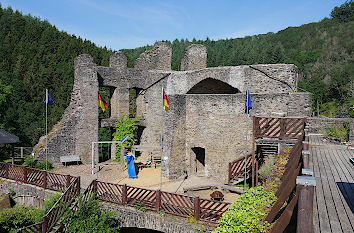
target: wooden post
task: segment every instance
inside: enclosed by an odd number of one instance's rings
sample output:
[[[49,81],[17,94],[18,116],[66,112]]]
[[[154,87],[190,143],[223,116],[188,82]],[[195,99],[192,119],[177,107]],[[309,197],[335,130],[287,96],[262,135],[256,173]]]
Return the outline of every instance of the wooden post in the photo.
[[[5,163],[5,178],[8,179],[9,175],[9,164],[7,163]]]
[[[161,191],[162,190],[158,189],[156,191],[156,211],[160,211],[159,210],[161,206]]]
[[[14,145],[12,145],[12,164],[14,164]]]
[[[252,143],[252,187],[254,187],[254,177],[255,169],[254,171],[255,155],[255,146],[256,130],[256,119],[254,115],[253,118],[253,132],[252,136],[253,134]]]
[[[253,136],[256,137],[258,136],[258,128],[259,126],[258,124],[259,120],[258,122],[255,116],[253,116]]]
[[[256,174],[255,186],[258,186],[258,161],[256,161],[256,173],[255,176]]]
[[[228,185],[231,185],[231,174],[232,170],[231,172],[232,167],[232,163],[230,161],[228,171]]]
[[[43,173],[43,188],[46,189],[47,187],[47,171],[42,171]]]
[[[303,150],[309,150],[309,142],[303,141]]]
[[[255,138],[253,134],[252,147],[252,187],[254,187],[255,179]]]
[[[285,118],[280,118],[280,125],[279,123],[280,129],[280,133],[279,137],[280,139],[284,139],[285,137],[286,128],[285,130],[286,127],[285,122]]]
[[[42,233],[46,233],[47,231],[47,224],[48,220],[46,215],[44,216],[43,216],[42,231]]]
[[[97,191],[97,179],[93,180],[93,192],[96,193]]]
[[[199,221],[200,217],[200,201],[199,196],[195,196],[197,197],[194,197],[194,216],[195,220]]]
[[[27,181],[27,167],[24,167],[23,170],[23,179],[24,179],[23,181],[26,185]]]
[[[123,206],[126,205],[127,201],[127,186],[125,183],[122,188],[122,204]]]
[[[302,152],[303,168],[306,169],[310,169],[309,162],[310,152],[307,150],[303,150]]]
[[[66,175],[66,187],[67,189],[70,185],[71,177],[70,175]]]
[[[298,176],[296,180],[297,187],[296,188],[299,195],[298,203],[297,226],[297,233],[312,233],[314,232],[313,221],[313,207],[314,187],[316,186],[316,182],[315,177],[303,176]]]
[[[80,176],[78,176],[77,179],[76,193],[78,195],[80,195],[80,190],[81,192],[80,187],[81,189],[80,184]]]

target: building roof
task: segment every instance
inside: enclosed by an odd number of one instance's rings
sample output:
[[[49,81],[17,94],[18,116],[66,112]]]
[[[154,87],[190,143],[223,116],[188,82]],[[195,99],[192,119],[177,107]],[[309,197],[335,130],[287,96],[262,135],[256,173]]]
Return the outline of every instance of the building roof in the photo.
[[[4,130],[0,129],[0,144],[1,144],[18,143],[19,141],[19,137],[16,136],[7,132]]]

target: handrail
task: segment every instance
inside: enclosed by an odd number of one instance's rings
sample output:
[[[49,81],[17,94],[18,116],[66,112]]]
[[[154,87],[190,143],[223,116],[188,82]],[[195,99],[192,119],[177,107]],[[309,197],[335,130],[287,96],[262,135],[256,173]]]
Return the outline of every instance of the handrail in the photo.
[[[214,201],[185,195],[166,192],[158,190],[153,190],[142,188],[125,185],[108,183],[96,180],[94,180],[84,192],[87,196],[90,193],[97,193],[101,200],[117,204],[148,209],[152,211],[158,212],[160,211],[177,216],[186,217],[193,215],[196,220],[215,224],[230,205],[230,203],[218,201]]]

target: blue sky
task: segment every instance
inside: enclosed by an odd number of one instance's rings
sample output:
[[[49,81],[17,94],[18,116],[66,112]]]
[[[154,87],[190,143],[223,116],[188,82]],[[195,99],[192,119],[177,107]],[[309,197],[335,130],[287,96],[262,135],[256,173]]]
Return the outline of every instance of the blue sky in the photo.
[[[176,1],[168,0],[50,0],[0,0],[2,7],[11,6],[14,10],[18,10],[25,14],[30,14],[47,20],[59,29],[91,41],[100,46],[106,46],[114,50],[126,48],[134,48],[162,40],[187,39],[204,39],[208,37],[215,40],[219,39],[234,38],[270,32],[276,32],[291,26],[299,26],[306,23],[315,22],[329,16],[331,11],[334,7],[342,4],[346,0],[262,0],[180,0]]]

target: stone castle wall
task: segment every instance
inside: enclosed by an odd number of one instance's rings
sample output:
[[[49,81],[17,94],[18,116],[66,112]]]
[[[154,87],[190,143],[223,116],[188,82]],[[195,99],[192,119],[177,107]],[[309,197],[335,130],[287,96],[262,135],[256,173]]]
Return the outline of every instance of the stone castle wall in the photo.
[[[204,176],[209,177],[213,177],[222,182],[226,182],[228,166],[228,163],[243,156],[245,147],[245,136],[247,125],[247,119],[244,113],[244,94],[235,94],[231,95],[223,94],[221,95],[174,95],[170,96],[171,110],[163,115],[165,124],[164,129],[165,142],[164,156],[168,159],[165,161],[166,169],[166,176],[173,178],[177,178],[189,174],[193,174],[196,169],[195,154],[191,149],[195,147],[205,148],[205,163]],[[251,97],[254,109],[249,116],[258,115],[268,116],[275,112],[281,112],[288,116],[308,116],[311,112],[311,95],[307,93],[287,93],[273,94],[252,94]],[[248,151],[250,152],[252,148],[252,117],[249,117],[248,124]]]
[[[79,155],[83,163],[89,163],[91,160],[91,142],[98,140],[98,111],[97,96],[98,88],[97,67],[93,62],[92,57],[84,54],[75,59],[75,69],[74,84],[70,103],[63,115],[62,119],[59,124],[57,131],[50,136],[47,143],[48,151],[48,160],[55,165],[60,165],[60,156],[71,155]],[[46,160],[46,155],[45,150],[41,150],[36,156],[41,160]]]
[[[171,63],[172,49],[168,44],[160,42],[156,44],[151,50],[144,53],[135,61],[134,69],[127,68],[127,59],[120,51],[111,56],[109,67],[99,67],[94,64],[91,57],[87,55],[81,55],[75,61],[75,79],[71,102],[63,116],[61,129],[54,133],[48,143],[51,162],[58,163],[60,155],[75,154],[80,154],[84,163],[89,163],[91,159],[91,143],[97,140],[98,123],[97,98],[98,85],[109,86],[112,90],[110,105],[111,115],[109,119],[101,120],[101,125],[106,127],[113,126],[118,117],[126,116],[129,112],[129,89],[134,88],[140,90],[137,100],[137,114],[141,119],[140,124],[144,128],[140,140],[141,144],[159,145],[162,129],[164,133],[164,162],[163,173],[165,177],[174,178],[189,174],[194,170],[192,147],[201,147],[206,149],[206,163],[204,175],[216,178],[223,182],[225,175],[225,164],[243,155],[243,143],[245,132],[244,99],[246,90],[250,91],[254,104],[252,115],[270,115],[274,112],[281,112],[288,116],[309,116],[311,112],[311,95],[307,93],[296,93],[298,77],[296,65],[288,64],[276,64],[228,67],[218,67],[206,68],[207,53],[204,45],[192,45],[187,49],[181,65],[183,71],[171,71]],[[171,108],[169,112],[164,112],[162,106],[162,87],[170,101]]]
[[[119,228],[130,227],[154,230],[167,233],[184,233],[207,232],[211,232],[216,228],[210,226],[199,224],[190,224],[186,219],[182,219],[171,216],[168,216],[165,214],[162,216],[156,213],[147,211],[148,212],[143,212],[131,207],[125,207],[109,203],[102,202],[103,209],[109,210],[114,212],[118,219]]]

